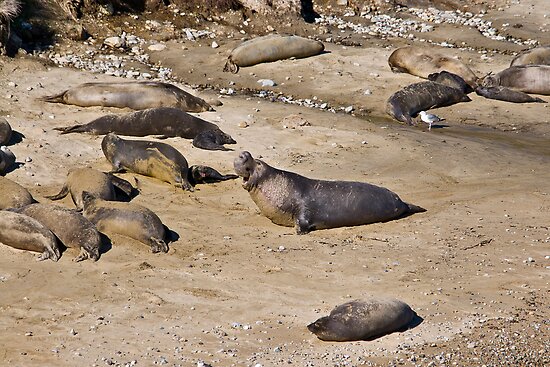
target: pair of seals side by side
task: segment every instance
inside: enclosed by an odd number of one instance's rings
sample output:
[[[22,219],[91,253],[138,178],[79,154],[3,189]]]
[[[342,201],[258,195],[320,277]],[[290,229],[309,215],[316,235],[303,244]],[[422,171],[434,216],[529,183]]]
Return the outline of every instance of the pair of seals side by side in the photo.
[[[483,87],[494,87],[501,86],[521,92],[544,95],[550,95],[550,66],[546,65],[524,65],[520,66],[512,66],[494,75],[489,75],[484,78],[482,84]]]
[[[277,169],[272,167],[260,160],[253,158],[249,152],[244,151],[234,160],[234,167],[237,174],[243,178],[243,186],[250,194],[262,213],[276,224],[284,226],[295,227],[298,234],[304,234],[314,230],[366,224],[387,221],[411,214],[426,211],[421,207],[403,202],[396,194],[387,189],[366,183],[343,181],[328,181],[311,179],[292,172]]]

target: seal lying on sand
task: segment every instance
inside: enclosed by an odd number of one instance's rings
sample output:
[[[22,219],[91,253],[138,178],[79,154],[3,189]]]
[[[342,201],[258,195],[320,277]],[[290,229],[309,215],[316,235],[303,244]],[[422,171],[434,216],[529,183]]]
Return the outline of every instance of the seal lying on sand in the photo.
[[[168,247],[164,240],[166,233],[165,228],[158,216],[149,209],[139,205],[131,203],[107,201],[96,198],[88,192],[84,192],[83,195],[84,208],[83,215],[95,224],[98,230],[102,232],[109,232],[127,236],[150,246],[153,253],[161,252],[168,252]]]
[[[537,97],[533,97],[526,93],[508,88],[501,86],[487,87],[479,86],[475,89],[475,93],[486,98],[516,103],[532,103],[534,102],[545,103],[547,102]]]
[[[167,144],[159,142],[136,140],[126,140],[122,139],[115,134],[109,133],[103,138],[101,146],[105,156],[112,165],[115,172],[128,171],[147,176],[153,177],[172,184],[185,190],[193,191],[193,187],[188,180],[188,164],[186,159],[178,150]]]
[[[55,235],[46,227],[36,220],[26,215],[21,214],[5,210],[0,210],[0,242],[6,245],[14,248],[42,253],[37,259],[39,261],[50,259],[57,261],[60,257],[60,249]]]
[[[44,197],[54,200],[62,199],[70,193],[73,201],[79,211],[83,209],[82,192],[86,191],[101,199],[108,200],[117,200],[117,189],[123,193],[127,198],[131,198],[134,194],[135,190],[129,182],[113,175],[109,173],[105,173],[92,168],[74,168],[69,170],[66,182],[59,193],[55,195]]]
[[[259,37],[244,42],[234,49],[229,56],[223,71],[228,72],[237,73],[240,67],[252,66],[261,63],[271,62],[291,58],[302,58],[317,55],[324,51],[324,45],[322,42],[293,35],[292,36],[270,35]]]
[[[158,107],[121,115],[105,115],[86,124],[67,127],[58,127],[53,129],[60,130],[64,134],[77,132],[101,135],[111,132],[122,135],[135,136],[158,135],[165,137],[179,137],[193,139],[193,145],[199,148],[210,150],[227,150],[222,144],[233,144],[237,143],[229,135],[220,130],[217,125],[189,114],[177,108],[165,107]]]
[[[546,95],[550,95],[550,66],[544,65],[526,65],[524,66],[516,66],[510,67],[494,75],[488,75],[483,79],[482,86],[487,87],[493,87],[500,86],[528,93]]]
[[[30,193],[27,189],[15,182],[7,178],[0,176],[0,209],[17,208],[30,204],[35,202],[35,201]]]
[[[6,119],[2,117],[0,117],[0,146],[3,145],[7,145],[9,142],[11,138],[12,133],[12,129],[10,125]]]
[[[416,315],[414,311],[405,303],[396,299],[371,299],[367,301],[358,300],[351,301],[338,306],[332,310],[329,316],[322,317],[306,327],[319,338],[324,341],[351,341],[372,340],[396,331],[403,331],[410,325]]]
[[[133,82],[94,82],[81,84],[56,95],[48,96],[42,98],[43,101],[54,103],[60,103],[80,106],[84,107],[97,106],[126,108],[127,107],[136,110],[158,107],[174,107],[189,112],[195,112],[212,111],[213,109],[209,104],[199,97],[194,96],[172,84],[159,82],[143,82],[135,81]]]
[[[438,73],[428,74],[428,80],[451,87],[458,89],[465,94],[469,94],[475,90],[467,83],[460,76],[447,71],[442,71]]]
[[[208,183],[212,183],[234,179],[238,178],[240,176],[232,174],[223,175],[214,169],[210,167],[201,165],[194,165],[189,168],[189,175],[188,179],[190,183],[194,186],[197,184]]]
[[[403,202],[396,194],[387,189],[366,183],[342,181],[326,181],[307,178],[292,172],[280,170],[272,167],[260,160],[253,158],[249,152],[244,151],[234,160],[234,167],[237,174],[243,178],[243,186],[250,194],[262,213],[276,224],[284,226],[295,227],[298,234],[304,234],[314,230],[339,227],[360,225],[391,220],[413,213],[426,211],[423,208]]]
[[[12,153],[10,149],[5,146],[1,146],[0,149],[0,175],[2,175],[6,173],[15,163],[16,158],[14,154]]]
[[[471,101],[469,97],[460,90],[446,85],[430,81],[426,81],[409,85],[393,94],[388,100],[386,106],[386,112],[398,121],[405,122],[412,126],[413,122],[412,117],[416,117],[419,111],[424,111],[438,107],[442,107],[452,105],[456,103]]]
[[[99,233],[94,224],[84,217],[78,212],[74,210],[51,204],[43,204],[38,203],[12,210],[16,212],[23,214],[35,219],[55,234],[64,246],[71,248],[76,248],[80,249],[80,254],[73,260],[77,262],[90,258],[96,262],[99,258],[99,251],[101,244],[101,238]]]
[[[510,66],[533,65],[550,65],[550,46],[541,46],[521,52],[512,60]]]

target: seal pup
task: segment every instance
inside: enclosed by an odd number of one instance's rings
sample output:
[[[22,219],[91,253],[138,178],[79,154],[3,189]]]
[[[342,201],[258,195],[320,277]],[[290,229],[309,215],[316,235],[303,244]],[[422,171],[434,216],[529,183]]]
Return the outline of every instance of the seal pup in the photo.
[[[526,93],[508,88],[501,86],[488,87],[478,86],[475,90],[476,94],[482,96],[486,98],[516,103],[547,103],[547,102],[537,97],[533,97]]]
[[[461,90],[465,94],[469,94],[475,90],[460,76],[447,71],[441,71],[441,72],[429,74],[428,76],[428,80],[452,87]]]
[[[15,164],[16,158],[9,148],[5,146],[1,146],[0,149],[0,175],[4,174]]]
[[[26,205],[31,204],[36,202],[28,190],[22,186],[15,182],[5,177],[0,176],[0,210],[4,209],[13,208],[18,208]]]
[[[213,111],[212,106],[202,99],[182,90],[176,86],[168,83],[158,82],[148,82],[133,81],[129,82],[92,82],[82,84],[55,95],[43,97],[42,101],[53,103],[60,103],[85,107],[96,106],[126,108],[127,107],[135,110],[139,110],[157,107],[174,107],[189,112],[196,112]]]
[[[88,133],[96,135],[102,135],[110,132],[121,135],[134,136],[159,135],[163,138],[170,137],[180,137],[193,140],[193,146],[209,150],[227,150],[222,144],[236,144],[231,136],[221,131],[217,125],[189,114],[179,109],[170,107],[158,107],[121,115],[106,115],[98,118],[86,124],[53,128],[62,134],[73,133]]]
[[[190,183],[194,186],[197,184],[208,183],[214,183],[238,178],[240,176],[234,174],[222,175],[221,173],[210,167],[202,165],[192,165],[189,169],[189,175],[188,179]]]
[[[501,86],[527,93],[546,95],[550,95],[550,66],[546,65],[526,65],[522,66],[513,66],[493,75],[488,75],[483,79],[482,84],[483,87],[492,87]]]
[[[54,261],[58,261],[61,255],[57,239],[52,232],[38,221],[26,215],[5,210],[0,210],[0,242],[8,246],[18,249],[42,253],[36,260],[39,261],[50,259]]]
[[[0,117],[0,146],[8,144],[11,138],[12,134],[12,129],[10,125],[7,120],[3,117]]]
[[[326,341],[339,341],[337,342],[372,340],[396,331],[401,331],[407,328],[412,322],[416,314],[407,304],[397,299],[385,298],[375,298],[367,300],[354,300],[338,306],[332,310],[329,316],[322,317],[306,327],[321,340]]]
[[[101,244],[101,238],[99,233],[94,224],[81,214],[75,210],[51,204],[34,203],[24,207],[11,210],[18,213],[23,214],[35,219],[51,231],[60,241],[65,247],[80,249],[80,253],[72,260],[78,262],[88,259],[95,261],[99,260],[99,251]]]
[[[253,158],[249,152],[243,150],[234,161],[235,172],[243,178],[243,188],[249,192],[251,197],[262,213],[274,223],[283,226],[295,227],[297,234],[304,234],[314,230],[367,224],[392,220],[406,215],[426,211],[423,208],[403,202],[396,194],[385,188],[361,182],[339,181],[328,181],[311,179],[292,172],[277,169],[272,167],[260,160]]]
[[[129,182],[110,173],[105,173],[92,168],[87,167],[85,168],[73,168],[69,170],[66,181],[58,194],[44,197],[53,200],[58,200],[63,198],[70,194],[74,204],[79,211],[83,210],[82,193],[86,191],[101,199],[112,201],[120,197],[116,192],[122,192],[126,198],[132,198],[135,190]]]
[[[166,230],[160,219],[154,212],[143,206],[131,203],[107,201],[97,198],[85,191],[82,195],[84,206],[83,215],[88,219],[94,223],[100,232],[109,232],[127,236],[150,246],[153,253],[162,252],[168,252],[168,247],[164,240],[166,236]]]
[[[153,177],[185,190],[193,191],[193,187],[188,180],[188,164],[186,159],[178,150],[167,144],[159,142],[136,140],[125,140],[112,133],[108,133],[103,139],[101,144],[104,155],[111,164],[113,168],[114,172],[128,171],[147,176]]]
[[[527,50],[523,51],[513,58],[511,62],[510,66],[533,65],[550,65],[550,46],[540,46]]]

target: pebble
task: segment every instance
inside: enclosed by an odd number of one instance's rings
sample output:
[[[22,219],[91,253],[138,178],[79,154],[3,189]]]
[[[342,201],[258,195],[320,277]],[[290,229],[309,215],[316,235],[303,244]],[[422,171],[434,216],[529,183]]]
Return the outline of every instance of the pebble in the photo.
[[[241,121],[240,123],[239,121],[238,127],[243,128],[245,128],[249,126],[249,124],[245,121]]]
[[[26,157],[25,160],[25,162],[32,162],[32,158],[30,157]]]
[[[263,87],[272,87],[277,85],[273,80],[269,79],[261,79],[257,81]]]
[[[11,87],[15,87],[18,85],[14,82],[10,81],[9,83],[8,81],[8,86]]]
[[[105,39],[103,43],[107,46],[113,48],[118,48],[123,47],[126,45],[126,41],[124,37],[115,36],[113,37],[109,37]]]
[[[211,45],[212,49],[213,47],[214,49],[219,47],[219,44],[215,41],[213,41]]]
[[[160,43],[156,43],[148,46],[147,49],[151,51],[164,51],[162,50],[166,49],[166,45]]]

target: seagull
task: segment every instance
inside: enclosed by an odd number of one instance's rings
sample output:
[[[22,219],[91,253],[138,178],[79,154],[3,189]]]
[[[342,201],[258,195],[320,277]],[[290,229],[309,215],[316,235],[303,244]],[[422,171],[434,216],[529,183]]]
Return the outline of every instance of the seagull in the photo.
[[[445,119],[441,118],[436,115],[432,114],[430,114],[424,111],[420,111],[420,117],[423,122],[428,123],[429,127],[429,130],[431,130],[432,124],[435,123],[443,121],[445,121]]]

